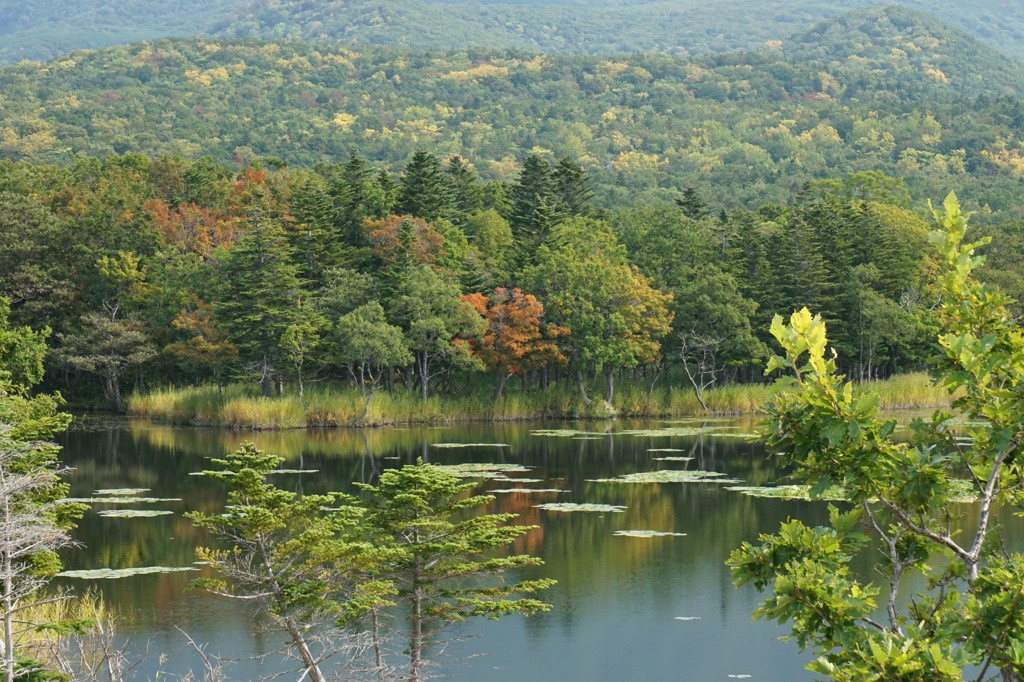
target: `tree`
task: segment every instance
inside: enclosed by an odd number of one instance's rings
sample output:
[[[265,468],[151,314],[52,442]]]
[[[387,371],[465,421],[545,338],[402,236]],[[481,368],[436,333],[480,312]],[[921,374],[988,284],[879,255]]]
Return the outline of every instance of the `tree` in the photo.
[[[452,366],[478,367],[480,363],[470,352],[467,340],[483,332],[484,323],[470,305],[460,300],[458,288],[428,266],[414,267],[398,296],[394,310],[405,332],[409,349],[413,351],[423,401],[428,400],[430,380],[440,372]]]
[[[487,579],[518,568],[541,565],[541,559],[527,555],[501,556],[501,551],[537,526],[507,525],[517,514],[469,514],[495,498],[489,495],[465,495],[475,484],[462,482],[454,474],[420,460],[417,464],[383,472],[377,485],[355,484],[365,492],[366,525],[378,535],[378,543],[396,552],[387,562],[385,575],[392,580],[408,616],[407,650],[409,682],[427,680],[431,648],[444,645],[435,638],[444,628],[473,616],[497,617],[514,613],[528,615],[550,609],[549,605],[527,596],[555,584],[549,579],[497,582]]]
[[[556,192],[556,184],[553,170],[548,162],[536,154],[530,154],[525,161],[517,183],[511,187],[511,208],[510,223],[513,234],[520,248],[520,265],[532,263],[534,259],[534,252],[544,240],[551,229],[564,218],[565,214]]]
[[[188,336],[185,340],[174,342],[166,346],[165,350],[183,361],[196,367],[206,376],[212,377],[218,388],[218,393],[222,392],[225,372],[238,355],[238,349],[229,339],[214,317],[212,306],[204,302],[193,294],[192,306],[181,311],[172,321],[173,327],[183,332]]]
[[[39,663],[27,657],[16,648],[19,635],[41,624],[26,621],[25,612],[31,602],[38,604],[40,591],[62,566],[55,551],[72,543],[67,532],[86,509],[83,505],[63,502],[70,486],[59,477],[67,470],[56,461],[60,448],[50,440],[56,432],[65,429],[71,417],[59,412],[60,398],[48,395],[28,396],[28,388],[39,379],[45,348],[45,335],[25,328],[9,328],[5,315],[0,317],[0,620],[0,654],[5,682],[21,679],[52,679]],[[48,624],[53,627],[82,629],[84,622]]]
[[[749,322],[758,305],[742,296],[733,277],[712,264],[698,268],[693,268],[685,284],[674,291],[673,305],[679,354],[685,372],[702,407],[707,410],[704,398],[705,391],[716,383],[726,368],[746,365],[764,356],[765,347],[754,335]]]
[[[531,294],[525,294],[518,288],[510,290],[498,287],[489,297],[479,293],[470,294],[462,297],[486,320],[487,326],[482,337],[469,341],[474,352],[490,370],[497,371],[498,379],[497,397],[501,398],[507,379],[531,368],[549,364],[567,362],[554,340],[571,332],[568,328],[542,324],[544,305]]]
[[[124,412],[125,408],[120,379],[128,370],[144,363],[156,355],[156,350],[142,326],[137,320],[117,318],[115,314],[92,312],[81,315],[81,329],[75,332],[57,335],[61,344],[55,352],[56,357],[71,368],[98,376],[102,382],[105,398],[113,402],[117,412]]]
[[[768,406],[767,446],[794,467],[794,476],[807,482],[812,498],[830,492],[845,499],[846,511],[831,507],[829,526],[811,528],[794,519],[783,524],[778,534],[761,536],[757,544],[746,543],[729,557],[735,582],[774,591],[754,615],[791,624],[796,643],[821,655],[807,668],[832,680],[961,680],[967,674],[976,679],[1020,680],[1024,669],[1024,556],[1005,547],[995,524],[1001,509],[1021,511],[1020,483],[1024,462],[1017,454],[1024,442],[1024,339],[1018,319],[1006,313],[1010,300],[993,287],[976,282],[971,275],[984,259],[974,252],[988,241],[964,242],[967,219],[951,193],[935,217],[941,229],[930,236],[944,263],[941,316],[944,326],[933,376],[950,393],[955,413],[943,410],[913,422],[909,441],[892,437],[897,423],[879,414],[877,396],[869,393],[857,397],[837,373],[835,355],[828,353],[825,323],[805,309],[793,314],[787,326],[777,316],[771,330],[786,354],[769,361],[768,371],[784,371],[783,387]],[[852,562],[870,544],[878,550],[873,569],[884,577],[884,586],[853,573]],[[926,588],[901,604],[897,592],[909,579]],[[972,499],[975,513],[961,517],[953,503]],[[883,596],[885,618],[875,620],[878,596]]]
[[[561,224],[538,251],[538,262],[528,273],[527,279],[547,302],[552,321],[571,330],[560,344],[576,370],[578,388],[585,403],[590,406],[582,375],[584,368],[603,369],[606,382],[605,401],[610,403],[614,395],[614,373],[617,369],[635,367],[638,363],[653,361],[660,351],[660,339],[669,332],[672,315],[668,308],[671,297],[651,287],[649,280],[626,261],[625,252],[605,223],[593,219],[573,218]]]
[[[297,268],[291,261],[291,252],[281,227],[268,219],[256,217],[228,253],[223,266],[225,287],[214,307],[216,316],[238,349],[240,358],[249,373],[259,377],[263,395],[269,397],[283,357],[282,339],[286,329],[300,320],[301,282],[297,275]]]
[[[695,188],[691,187],[687,187],[682,190],[682,197],[675,200],[676,203],[686,217],[696,220],[703,219],[709,215],[709,211],[705,202]]]
[[[265,477],[284,461],[281,457],[263,453],[249,442],[225,458],[211,460],[223,470],[203,473],[231,488],[223,514],[188,513],[196,525],[208,530],[231,546],[227,549],[197,548],[197,554],[224,577],[194,579],[189,586],[233,599],[255,600],[262,604],[275,623],[287,633],[302,670],[314,682],[325,682],[324,661],[336,652],[334,642],[317,647],[319,633],[314,629],[336,621],[347,622],[382,604],[389,603],[391,585],[385,580],[364,579],[389,553],[359,538],[354,531],[361,513],[351,505],[352,498],[341,494],[299,495],[267,483]]]
[[[71,264],[69,245],[69,231],[65,222],[59,219],[36,198],[5,192],[0,192],[0,261],[0,297],[5,297],[12,308],[18,321],[41,326],[55,323],[57,315],[73,295],[73,286],[70,280]]]
[[[567,157],[559,160],[552,174],[555,193],[561,208],[568,216],[590,216],[593,212],[593,208],[587,203],[595,196],[590,184],[590,178],[578,163]]]
[[[444,171],[436,156],[427,151],[417,151],[406,166],[399,191],[396,208],[398,212],[428,221],[451,218],[455,209],[455,199],[452,189],[452,179]]]
[[[384,309],[376,300],[361,306],[340,318],[334,328],[331,340],[334,347],[333,359],[347,366],[349,373],[365,400],[363,411],[357,421],[361,422],[365,419],[378,385],[386,369],[408,366],[414,359],[408,348],[401,329],[388,323]]]

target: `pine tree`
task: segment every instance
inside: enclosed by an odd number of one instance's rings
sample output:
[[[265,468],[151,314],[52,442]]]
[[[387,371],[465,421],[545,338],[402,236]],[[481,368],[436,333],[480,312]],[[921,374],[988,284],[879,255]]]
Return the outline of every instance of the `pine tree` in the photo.
[[[288,242],[279,224],[257,216],[229,253],[223,266],[224,288],[214,310],[232,341],[239,348],[239,356],[247,374],[259,377],[263,395],[269,396],[283,356],[282,337],[288,327],[301,319],[300,292],[302,285]]]
[[[676,199],[676,203],[687,217],[697,220],[707,217],[710,213],[706,203],[692,186],[683,189],[681,198]]]
[[[402,215],[409,215],[431,221],[442,219],[450,219],[455,212],[455,204],[450,177],[444,172],[438,159],[433,153],[418,150],[404,169],[404,175],[400,186],[396,208],[397,212]]]
[[[365,523],[378,534],[378,544],[395,553],[385,573],[397,587],[399,603],[406,608],[408,625],[406,653],[409,667],[407,681],[419,682],[428,678],[428,668],[439,663],[430,659],[432,645],[436,645],[435,636],[445,628],[473,616],[497,617],[514,613],[531,614],[550,609],[549,605],[528,596],[553,584],[551,579],[493,581],[488,579],[516,568],[542,564],[540,559],[527,555],[495,556],[498,552],[537,526],[508,525],[516,514],[466,514],[494,500],[490,495],[465,495],[475,484],[466,484],[453,474],[437,466],[421,462],[383,473],[377,486],[356,483],[367,494]]]
[[[587,202],[594,197],[594,193],[589,183],[590,179],[581,166],[569,158],[564,156],[558,163],[553,172],[552,178],[560,207],[568,216],[590,216],[594,210]]]
[[[472,167],[460,156],[453,156],[445,168],[445,172],[449,178],[453,194],[453,202],[455,210],[454,221],[458,224],[463,223],[468,215],[480,210],[483,204],[483,185]]]

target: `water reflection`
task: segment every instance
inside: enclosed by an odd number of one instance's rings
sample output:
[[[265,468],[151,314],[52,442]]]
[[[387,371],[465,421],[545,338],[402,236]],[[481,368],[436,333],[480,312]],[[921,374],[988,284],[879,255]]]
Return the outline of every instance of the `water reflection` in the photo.
[[[614,682],[669,679],[712,680],[743,674],[759,679],[812,679],[802,668],[806,660],[793,646],[776,641],[782,629],[749,619],[759,596],[752,590],[734,590],[723,562],[732,549],[761,532],[772,532],[790,515],[815,524],[827,518],[823,504],[746,497],[713,483],[617,485],[590,481],[628,473],[680,468],[718,471],[756,486],[772,482],[779,476],[756,445],[711,435],[659,437],[604,434],[581,439],[532,436],[531,429],[555,427],[597,431],[659,427],[665,424],[587,424],[583,425],[485,424],[399,429],[243,433],[211,429],[200,430],[133,424],[68,432],[63,438],[65,461],[75,468],[72,495],[86,497],[99,488],[149,488],[152,496],[182,499],[143,506],[174,511],[173,517],[111,519],[88,514],[75,535],[86,547],[66,553],[66,563],[70,569],[192,564],[194,547],[211,540],[181,516],[186,510],[217,511],[226,493],[218,483],[188,474],[210,467],[209,458],[223,455],[247,440],[287,458],[287,468],[310,469],[319,473],[283,476],[277,482],[307,493],[350,489],[352,481],[372,482],[382,469],[422,459],[440,463],[495,462],[523,464],[532,470],[519,476],[543,480],[522,487],[562,489],[564,493],[498,494],[486,511],[518,513],[520,523],[539,525],[539,529],[520,539],[514,551],[540,555],[547,564],[528,573],[556,578],[560,583],[544,596],[555,606],[550,613],[466,625],[463,632],[480,636],[464,646],[463,653],[494,652],[448,669],[455,680],[535,681],[574,679]],[[155,653],[169,655],[163,671],[178,672],[197,662],[174,626],[182,627],[214,652],[234,658],[275,648],[281,637],[255,633],[252,613],[240,605],[182,590],[195,573],[140,576],[100,583],[105,596],[128,616],[125,626],[139,646],[148,642],[151,662],[139,669],[143,680],[160,670]],[[537,509],[534,505],[551,501],[625,505],[625,513],[561,513]],[[612,535],[618,529],[682,532],[686,537],[635,538]],[[504,443],[508,447],[432,448],[437,442]],[[480,491],[514,487],[507,481],[485,481]],[[667,454],[694,457],[690,462],[651,460]],[[254,672],[243,666],[232,671],[232,679],[248,679]],[[678,453],[649,453],[649,449],[676,448]]]

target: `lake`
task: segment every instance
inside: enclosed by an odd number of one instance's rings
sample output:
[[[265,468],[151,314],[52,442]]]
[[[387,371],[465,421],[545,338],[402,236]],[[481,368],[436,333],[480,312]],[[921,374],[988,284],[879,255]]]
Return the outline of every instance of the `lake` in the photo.
[[[279,475],[274,483],[306,492],[351,489],[351,481],[373,482],[381,470],[422,459],[437,463],[514,463],[529,469],[508,476],[531,481],[483,480],[476,490],[555,489],[565,492],[497,493],[487,512],[513,512],[539,528],[520,540],[514,549],[540,556],[546,564],[528,575],[556,578],[559,584],[542,595],[553,610],[532,617],[510,616],[498,621],[468,621],[457,633],[476,636],[458,645],[457,655],[487,653],[440,669],[453,680],[509,682],[693,680],[811,680],[813,676],[802,669],[810,657],[778,639],[786,630],[768,622],[752,623],[750,615],[761,597],[752,588],[734,589],[724,562],[732,549],[792,516],[813,524],[827,521],[826,504],[750,497],[716,482],[612,484],[592,481],[637,472],[683,469],[718,472],[751,486],[774,483],[780,475],[759,446],[738,435],[753,430],[751,421],[692,421],[480,424],[364,430],[256,432],[165,427],[139,422],[78,426],[61,436],[64,462],[76,469],[70,478],[74,497],[91,497],[97,489],[145,488],[144,496],[181,501],[93,505],[73,535],[83,546],[63,553],[67,570],[195,565],[194,547],[211,541],[181,515],[188,511],[216,512],[227,495],[221,484],[194,474],[247,440],[288,460],[283,466],[316,472]],[[242,604],[184,589],[201,571],[133,576],[114,580],[58,579],[78,591],[95,586],[121,615],[121,629],[137,656],[147,658],[136,671],[140,681],[183,672],[200,664],[178,627],[223,658],[243,658],[276,648],[283,641],[279,633],[261,631],[258,617]],[[622,512],[559,512],[534,507],[551,501],[625,506]],[[228,667],[228,678],[245,681],[276,668],[243,660]],[[164,510],[174,514],[143,518],[106,518],[97,511],[114,508]],[[647,530],[685,534],[659,537],[615,536],[620,530]],[[590,433],[538,435],[541,430],[571,429]],[[437,448],[440,443],[506,444]],[[702,425],[711,432],[686,435]]]

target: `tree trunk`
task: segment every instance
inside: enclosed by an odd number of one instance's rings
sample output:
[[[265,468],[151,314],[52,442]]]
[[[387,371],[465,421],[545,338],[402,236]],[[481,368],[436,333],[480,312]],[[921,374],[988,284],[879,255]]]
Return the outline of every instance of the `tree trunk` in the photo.
[[[507,381],[510,375],[508,373],[499,371],[498,377],[497,396],[498,400],[503,396],[503,392]]]
[[[591,399],[587,395],[582,373],[578,368],[576,374],[577,386],[579,391],[582,399],[585,405],[589,407],[592,403]]]
[[[364,404],[364,408],[357,420],[357,423],[362,423],[366,417],[368,413],[371,401],[373,399],[376,387],[376,383],[373,383]]]
[[[425,351],[420,354],[419,361],[419,370],[421,381],[421,396],[423,401],[426,402],[429,396],[429,360]]]
[[[122,415],[125,411],[120,390],[119,381],[119,375],[116,373],[112,373],[107,376],[108,388],[110,397],[114,402],[116,411]]]
[[[605,396],[605,401],[610,405],[612,402],[614,395],[614,378],[615,370],[611,367],[607,367],[605,370],[606,387]]]

